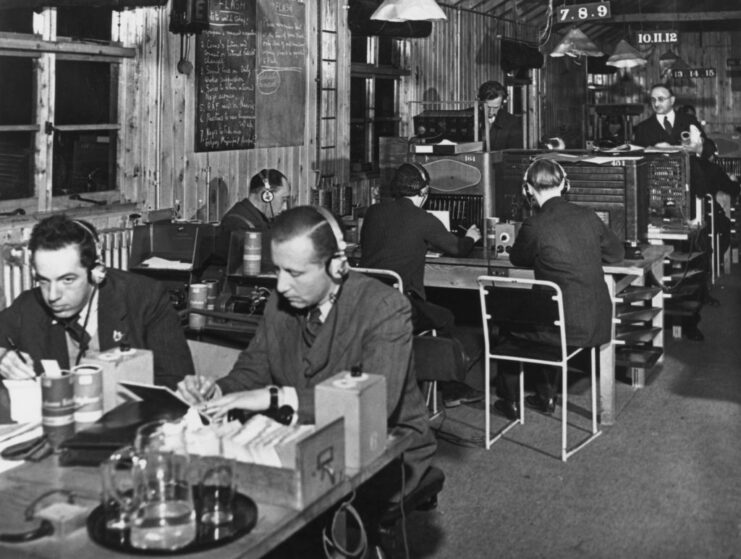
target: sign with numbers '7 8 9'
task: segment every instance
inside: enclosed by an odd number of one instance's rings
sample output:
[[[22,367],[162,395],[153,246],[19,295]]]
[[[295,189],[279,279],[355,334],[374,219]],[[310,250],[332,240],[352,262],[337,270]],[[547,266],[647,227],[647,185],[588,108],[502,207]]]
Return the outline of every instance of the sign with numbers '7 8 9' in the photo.
[[[611,18],[611,9],[609,0],[602,2],[567,5],[563,5],[557,8],[557,22],[560,23],[579,21],[585,21],[597,19],[604,19]]]
[[[717,73],[715,68],[687,68],[683,69],[674,69],[670,72],[673,78],[711,78],[716,77]]]

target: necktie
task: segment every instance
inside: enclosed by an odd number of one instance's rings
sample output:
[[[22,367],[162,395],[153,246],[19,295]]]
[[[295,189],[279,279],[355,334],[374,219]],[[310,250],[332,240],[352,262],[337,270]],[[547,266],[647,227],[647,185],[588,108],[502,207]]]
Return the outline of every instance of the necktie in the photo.
[[[311,347],[322,325],[320,317],[321,313],[319,307],[315,307],[306,315],[303,332],[303,337],[304,341],[308,347]]]
[[[664,127],[667,133],[667,134],[671,135],[673,130],[672,124],[670,122],[669,118],[665,116],[664,119]]]
[[[70,336],[79,346],[79,354],[82,355],[88,350],[91,339],[89,334],[77,320],[77,316],[64,322],[63,325],[66,331]]]

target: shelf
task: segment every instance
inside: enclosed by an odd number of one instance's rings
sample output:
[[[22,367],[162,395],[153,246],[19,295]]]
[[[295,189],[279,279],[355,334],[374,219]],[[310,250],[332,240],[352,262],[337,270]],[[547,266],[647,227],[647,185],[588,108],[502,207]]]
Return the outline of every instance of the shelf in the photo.
[[[616,340],[619,340],[632,343],[645,343],[652,342],[656,336],[663,330],[659,327],[649,327],[629,325],[618,325],[615,336]]]
[[[661,288],[648,286],[628,286],[616,295],[616,299],[621,302],[626,303],[641,301],[646,301],[650,300],[659,293],[661,292]]]
[[[662,310],[661,308],[651,307],[643,307],[623,304],[616,307],[616,316],[620,321],[621,323],[638,322],[643,322],[650,321],[659,314]]]
[[[616,365],[633,368],[649,369],[654,366],[663,353],[662,348],[653,347],[631,346],[624,346],[616,349]]]

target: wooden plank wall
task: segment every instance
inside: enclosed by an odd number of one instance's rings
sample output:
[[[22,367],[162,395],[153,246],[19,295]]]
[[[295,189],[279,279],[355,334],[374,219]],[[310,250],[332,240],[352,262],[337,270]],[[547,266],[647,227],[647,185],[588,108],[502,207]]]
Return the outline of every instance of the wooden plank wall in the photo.
[[[125,11],[121,19],[121,37],[125,45],[136,47],[137,57],[123,62],[120,98],[122,117],[121,146],[118,160],[123,198],[140,203],[145,210],[175,207],[183,219],[207,219],[208,184],[223,180],[228,189],[227,207],[246,196],[250,177],[264,168],[277,168],[287,176],[292,185],[292,203],[306,203],[309,199],[309,186],[313,185],[316,162],[317,113],[317,90],[315,80],[318,74],[317,46],[319,9],[323,6],[324,18],[335,19],[333,26],[346,33],[346,10],[341,9],[345,0],[305,0],[307,34],[306,123],[304,137],[299,140],[302,145],[278,148],[198,153],[194,152],[195,72],[186,75],[178,72],[177,65],[180,58],[180,37],[168,32],[168,7],[144,8]],[[346,141],[334,157],[338,161],[347,161]],[[195,62],[195,38],[191,36],[188,57],[191,63]],[[348,128],[349,114],[336,125]],[[334,59],[337,53],[328,53]]]

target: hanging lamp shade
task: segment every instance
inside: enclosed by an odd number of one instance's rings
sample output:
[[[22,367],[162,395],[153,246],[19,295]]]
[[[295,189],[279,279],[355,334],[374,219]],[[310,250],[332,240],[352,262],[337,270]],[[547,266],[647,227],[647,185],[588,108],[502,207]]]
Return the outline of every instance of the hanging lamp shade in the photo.
[[[436,4],[435,0],[384,0],[371,16],[370,20],[376,20],[393,22],[420,21],[447,20],[446,16],[442,9]]]
[[[660,56],[659,61],[660,63],[664,63],[670,66],[677,62],[679,58],[672,50],[668,50],[668,51]]]
[[[569,56],[573,57],[584,56],[593,56],[597,57],[605,55],[584,33],[577,28],[572,28],[561,40],[555,48],[550,54],[551,57],[558,57]]]
[[[606,64],[619,68],[623,68],[627,69],[645,65],[647,64],[647,59],[643,57],[639,51],[633,47],[625,40],[621,39],[618,44],[614,53],[610,56],[606,62]]]

